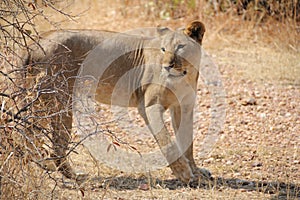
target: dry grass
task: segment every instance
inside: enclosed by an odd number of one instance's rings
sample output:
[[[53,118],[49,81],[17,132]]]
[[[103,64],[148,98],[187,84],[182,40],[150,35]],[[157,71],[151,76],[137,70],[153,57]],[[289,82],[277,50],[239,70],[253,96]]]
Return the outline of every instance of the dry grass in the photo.
[[[204,43],[204,47],[211,55],[220,68],[225,86],[228,105],[226,122],[223,133],[214,151],[204,160],[200,160],[197,156],[197,151],[200,147],[200,138],[196,138],[195,154],[198,165],[210,169],[216,180],[210,183],[193,184],[186,186],[174,180],[170,170],[165,169],[147,174],[131,174],[115,170],[96,162],[82,146],[76,149],[79,154],[73,153],[70,158],[75,168],[89,172],[91,179],[84,183],[78,184],[70,180],[62,179],[61,174],[46,172],[25,159],[21,159],[14,147],[20,145],[17,140],[1,155],[0,164],[0,174],[2,178],[1,191],[3,198],[10,199],[188,199],[296,199],[300,197],[300,136],[300,106],[300,61],[299,27],[293,19],[282,22],[267,18],[262,21],[253,20],[247,21],[242,20],[232,12],[221,13],[217,16],[207,11],[208,5],[205,1],[199,1],[197,9],[186,6],[182,8],[188,13],[183,17],[178,16],[174,13],[169,13],[177,19],[168,18],[168,6],[164,7],[162,12],[153,4],[140,1],[82,1],[76,0],[73,5],[64,8],[67,3],[62,5],[66,12],[70,12],[75,15],[83,13],[73,21],[50,10],[45,11],[50,20],[59,22],[60,28],[93,29],[102,29],[120,31],[141,27],[161,25],[175,28],[185,24],[192,19],[199,18],[204,21],[207,27]],[[209,114],[208,108],[210,102],[209,93],[202,82],[199,94],[200,111],[203,116],[202,125],[197,131],[201,133],[207,130]],[[36,24],[37,31],[45,31],[55,28],[46,23],[40,23],[37,19]],[[257,105],[246,105],[249,98],[255,99]],[[5,138],[1,131],[1,139]]]

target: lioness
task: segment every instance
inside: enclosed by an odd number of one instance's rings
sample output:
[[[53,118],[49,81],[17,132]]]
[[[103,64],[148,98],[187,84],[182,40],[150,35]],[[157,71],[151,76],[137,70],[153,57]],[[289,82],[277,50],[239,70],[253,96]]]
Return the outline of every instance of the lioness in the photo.
[[[137,107],[160,147],[169,164],[175,176],[184,182],[189,182],[193,177],[201,175],[210,179],[210,172],[197,168],[193,156],[193,109],[195,101],[201,54],[201,46],[205,28],[202,22],[195,21],[187,25],[185,29],[173,31],[167,28],[157,28],[157,37],[144,37],[136,35],[113,33],[115,32],[85,30],[79,31],[74,30],[50,32],[39,42],[40,46],[34,44],[24,58],[23,65],[28,65],[28,77],[35,80],[38,86],[39,93],[43,100],[39,102],[46,106],[53,106],[47,114],[51,114],[52,137],[53,146],[57,167],[67,177],[76,179],[76,174],[72,169],[66,159],[66,151],[68,147],[72,125],[72,112],[70,106],[76,78],[81,71],[81,76],[92,75],[98,80],[95,99],[101,103]],[[176,143],[172,144],[170,137],[163,120],[163,113],[168,109],[170,109],[174,131],[176,135]],[[120,56],[110,62],[110,55],[119,52]],[[43,74],[42,78],[36,78],[36,74]],[[30,84],[35,81],[29,80]],[[125,49],[124,54],[121,50]]]

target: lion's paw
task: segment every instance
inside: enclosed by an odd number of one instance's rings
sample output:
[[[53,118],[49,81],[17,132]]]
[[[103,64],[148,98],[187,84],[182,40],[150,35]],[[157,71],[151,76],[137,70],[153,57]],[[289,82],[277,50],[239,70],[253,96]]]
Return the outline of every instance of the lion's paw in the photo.
[[[171,164],[169,165],[174,175],[181,181],[185,183],[188,183],[190,180],[194,178],[194,176],[191,167],[190,167],[188,159],[187,159],[183,156]]]
[[[195,169],[193,173],[194,173],[194,177],[197,179],[208,180],[213,180],[213,178],[210,171],[206,169],[202,168],[199,168]]]
[[[81,171],[76,171],[75,174],[76,178],[75,179],[78,184],[80,184],[84,182],[88,179],[88,174]]]

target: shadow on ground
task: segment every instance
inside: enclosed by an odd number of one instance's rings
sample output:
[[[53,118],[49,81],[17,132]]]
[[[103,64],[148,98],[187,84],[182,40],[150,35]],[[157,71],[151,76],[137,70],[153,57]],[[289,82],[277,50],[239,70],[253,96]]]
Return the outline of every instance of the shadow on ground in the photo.
[[[271,200],[280,199],[296,199],[300,198],[300,185],[295,184],[291,183],[277,182],[255,181],[244,180],[240,179],[228,179],[219,177],[214,179],[211,181],[202,180],[191,182],[189,185],[181,183],[178,179],[161,180],[157,179],[155,180],[151,180],[151,186],[153,189],[158,188],[165,188],[171,190],[178,189],[184,187],[188,187],[196,189],[199,188],[208,189],[208,190],[213,188],[222,190],[227,188],[232,189],[240,190],[261,192],[273,195]],[[121,177],[106,178],[100,177],[96,177],[91,179],[85,183],[87,187],[92,187],[89,189],[104,188],[108,188],[118,190],[132,190],[141,189],[141,185],[148,185],[150,179],[145,177],[146,178],[138,178],[138,179],[130,177],[121,176]]]

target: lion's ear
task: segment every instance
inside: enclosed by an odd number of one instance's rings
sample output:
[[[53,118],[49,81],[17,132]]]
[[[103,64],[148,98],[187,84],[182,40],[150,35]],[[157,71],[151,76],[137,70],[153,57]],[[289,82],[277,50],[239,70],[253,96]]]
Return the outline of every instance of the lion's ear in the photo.
[[[192,38],[201,45],[202,45],[202,41],[205,31],[205,27],[203,23],[199,21],[195,21],[191,22],[188,26],[187,25],[184,31],[185,34]]]

